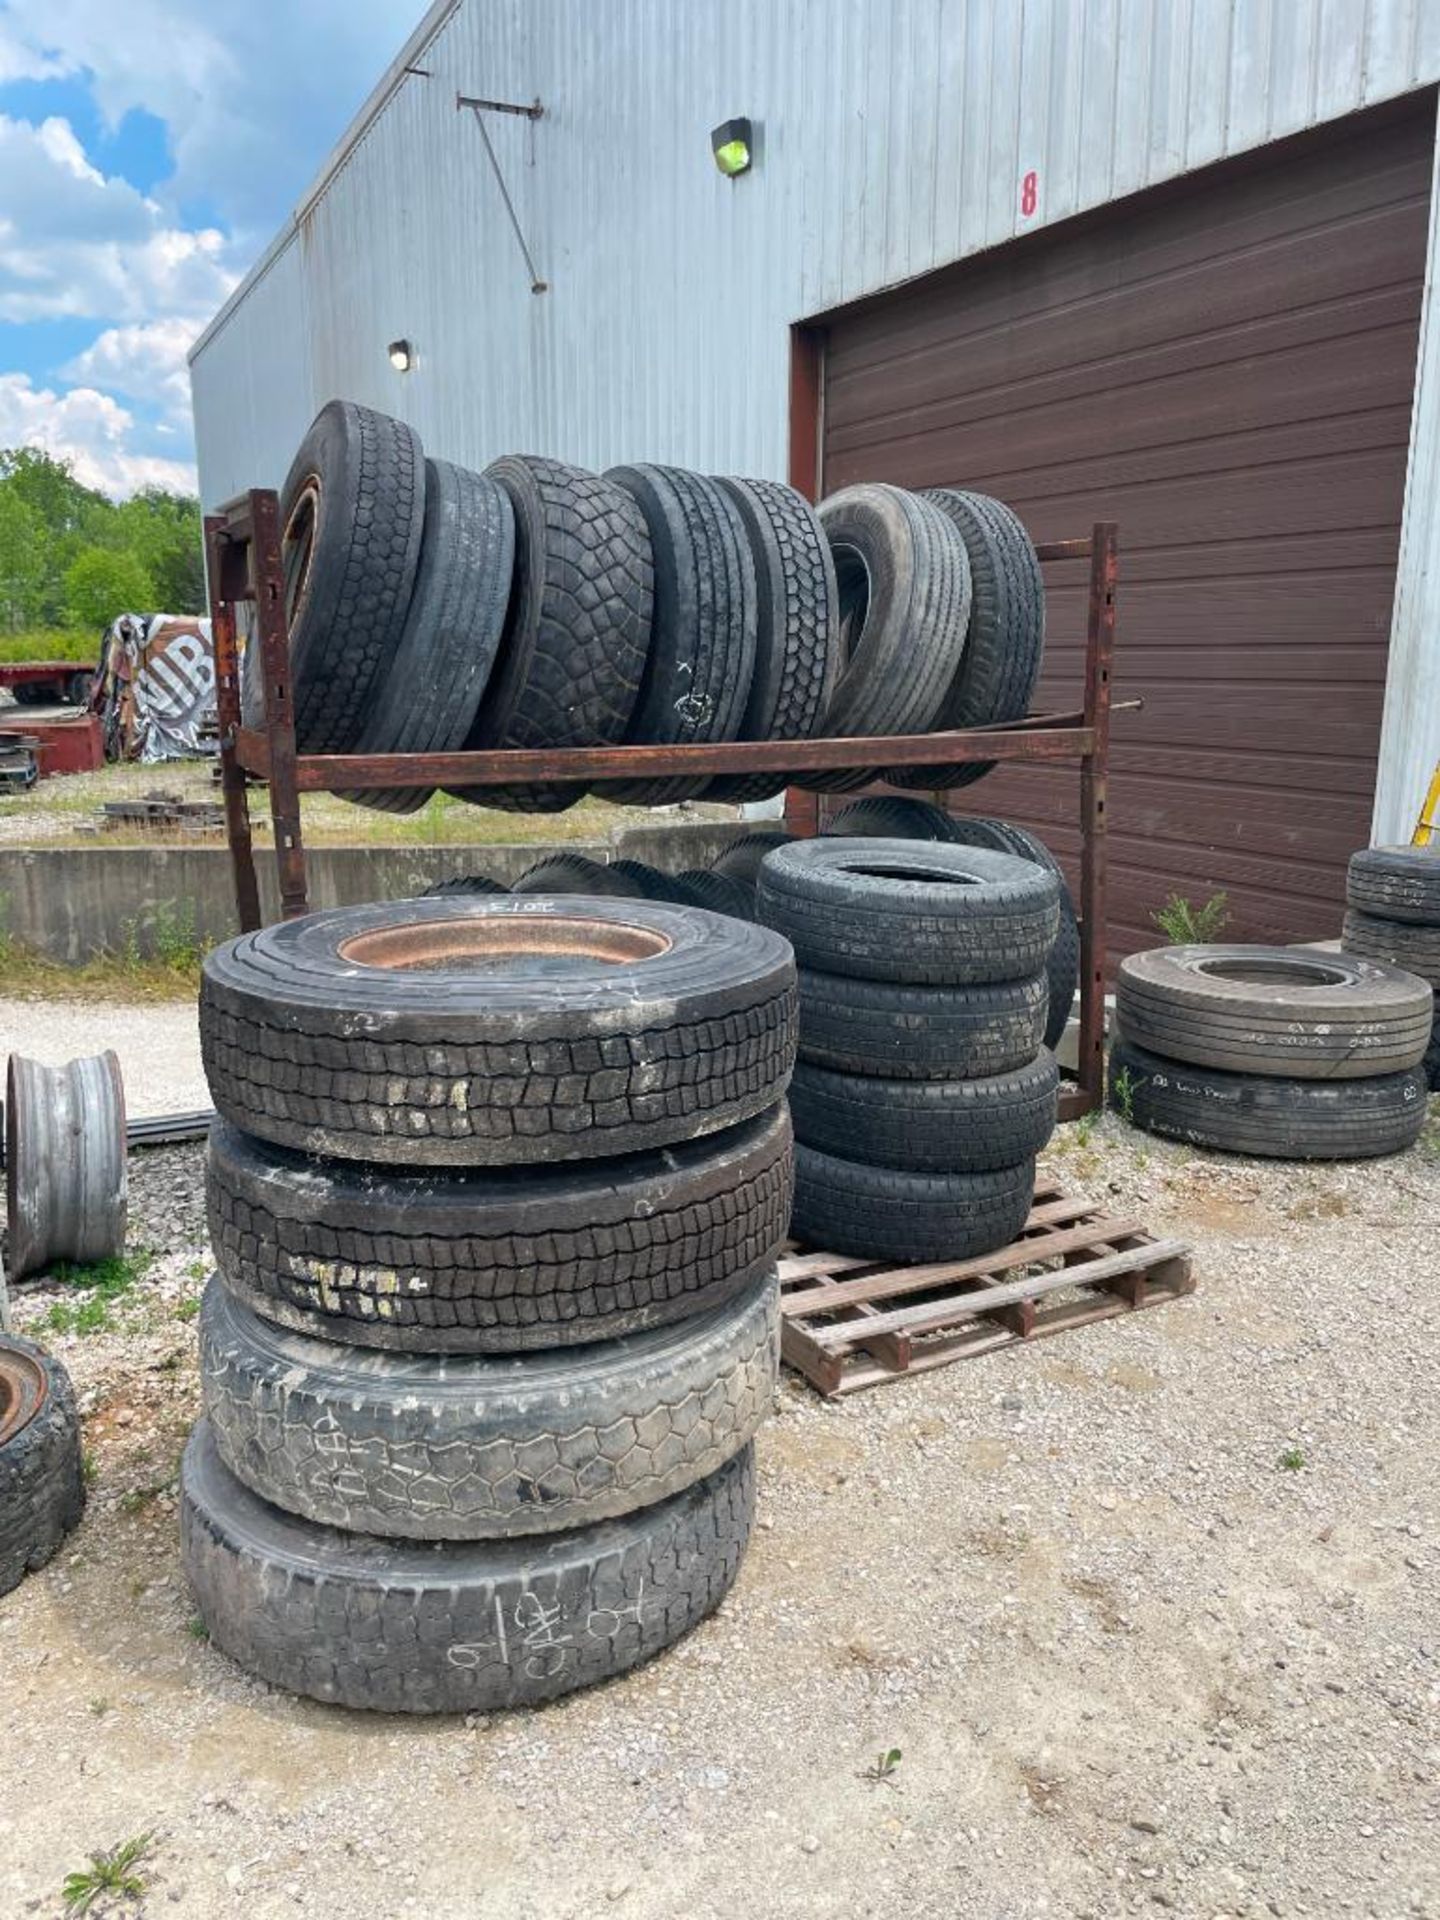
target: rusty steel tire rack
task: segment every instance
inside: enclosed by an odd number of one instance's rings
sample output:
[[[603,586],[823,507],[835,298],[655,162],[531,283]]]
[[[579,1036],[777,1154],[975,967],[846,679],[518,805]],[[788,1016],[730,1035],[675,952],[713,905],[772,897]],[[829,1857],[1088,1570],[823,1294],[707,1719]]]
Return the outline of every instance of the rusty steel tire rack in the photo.
[[[1077,712],[1032,715],[1017,723],[925,735],[710,744],[401,754],[298,754],[295,743],[277,494],[254,489],[205,520],[207,574],[215,650],[222,793],[240,929],[252,930],[263,924],[248,802],[248,780],[265,780],[269,786],[281,911],[287,919],[309,911],[299,796],[304,792],[768,772],[979,761],[1043,763],[1078,761],[1081,836],[1080,1032],[1077,1074],[1061,1088],[1060,1119],[1070,1120],[1103,1105],[1106,890],[1106,794],[1118,555],[1116,523],[1097,522],[1088,537],[1039,544],[1041,563],[1082,560],[1090,563],[1083,709]],[[264,730],[242,724],[237,633],[241,607],[252,606],[248,644],[258,645],[265,710]],[[816,796],[797,796],[808,818],[798,823],[802,831],[818,830]]]
[[[914,1373],[1178,1298],[1195,1288],[1189,1242],[1154,1238],[1138,1220],[1108,1215],[1089,1202],[1067,1197],[1054,1181],[1040,1180],[1025,1227],[1010,1246],[964,1261],[907,1266],[790,1246],[780,1259],[782,1358],[827,1397],[840,1397]]]

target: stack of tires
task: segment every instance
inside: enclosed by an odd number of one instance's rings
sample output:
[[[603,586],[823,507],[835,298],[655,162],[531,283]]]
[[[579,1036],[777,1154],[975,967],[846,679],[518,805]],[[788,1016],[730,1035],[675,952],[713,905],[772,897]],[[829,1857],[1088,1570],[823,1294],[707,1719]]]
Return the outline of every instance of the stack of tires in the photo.
[[[868,484],[845,489],[816,510],[793,489],[771,481],[715,477],[644,463],[596,474],[539,456],[507,455],[479,474],[430,458],[405,422],[338,400],[317,416],[293,463],[280,501],[294,718],[299,748],[315,753],[585,748],[618,744],[677,745],[923,732],[1018,719],[1026,713],[1043,653],[1044,601],[1034,550],[1017,518],[980,494]],[[597,782],[590,790],[619,803],[653,805],[689,799],[754,802],[779,794],[792,778],[787,772],[713,777],[652,774]],[[551,782],[451,789],[474,803],[526,811],[560,811],[584,795],[583,785]],[[810,785],[851,789],[882,777],[902,785],[958,785],[988,770],[976,765],[814,774]],[[431,796],[424,787],[349,796],[386,810],[415,810]],[[246,658],[244,709],[252,726],[264,717],[257,649]]]
[[[1428,985],[1410,973],[1369,959],[1314,949],[1215,944],[1162,948],[1128,956],[1119,968],[1116,997],[1117,1038],[1110,1053],[1110,1104],[1136,1126],[1155,1134],[1222,1151],[1285,1159],[1348,1160],[1399,1152],[1415,1142],[1425,1117],[1426,1091],[1421,1065],[1431,1033],[1434,1006]]]
[[[713,1609],[733,1581],[752,1525],[754,1432],[772,1401],[778,1363],[777,1251],[787,1227],[793,1170],[785,1094],[797,1027],[794,959],[773,933],[690,908],[594,898],[475,896],[336,910],[242,936],[206,959],[201,1001],[203,1055],[216,1109],[208,1171],[209,1227],[219,1270],[205,1293],[199,1327],[205,1406],[181,1467],[183,1555],[212,1642],[265,1680],[328,1701],[392,1711],[486,1710],[540,1701],[637,1665]]]
[[[966,1258],[1010,1243],[1027,1218],[1033,1195],[1036,1157],[1055,1126],[1059,1074],[1043,1043],[1049,999],[1045,968],[1059,922],[1059,881],[1048,869],[993,850],[899,840],[821,838],[783,846],[764,857],[757,886],[760,918],[792,941],[800,968],[800,1053],[789,1095],[797,1145],[794,1231],[800,1239],[841,1252],[899,1261]]]
[[[1407,846],[1363,849],[1350,858],[1347,881],[1347,906],[1342,941],[1344,951],[1395,965],[1426,981],[1434,995],[1431,1034],[1423,1065],[1429,1089],[1440,1092],[1440,851]]]

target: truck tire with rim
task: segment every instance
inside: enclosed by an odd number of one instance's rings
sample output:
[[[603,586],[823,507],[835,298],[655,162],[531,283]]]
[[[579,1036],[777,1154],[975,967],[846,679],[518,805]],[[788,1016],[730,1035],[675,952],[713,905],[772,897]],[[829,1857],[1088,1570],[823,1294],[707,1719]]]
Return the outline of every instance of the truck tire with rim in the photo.
[[[1311,1079],[1349,1079],[1404,1071],[1419,1064],[1429,1037],[1432,996],[1421,980],[1396,969],[1344,953],[1295,948],[1216,944],[1158,948],[1125,957],[1117,974],[1116,1008],[1119,1030],[1127,1042],[1168,1059],[1240,1073]]]
[[[1350,907],[1369,916],[1431,927],[1440,927],[1440,850],[1430,847],[1393,846],[1360,850],[1350,857],[1347,879],[1347,902]]]
[[[1049,1140],[1055,1128],[1059,1075],[1053,1056],[1046,1050],[1028,1064],[997,1075],[953,1080],[887,1078],[840,1073],[799,1061],[788,1097],[797,1138],[808,1148],[878,1166],[929,1173],[969,1173],[1003,1169],[1033,1158]]]
[[[240,936],[213,951],[204,961],[200,1005],[202,1054],[214,1104],[235,1127],[303,1152],[404,1165],[524,1165],[639,1152],[721,1130],[773,1106],[788,1081],[797,1036],[794,960],[784,941],[762,928],[693,909],[619,900],[508,897],[401,901],[317,913]]]
[[[683,745],[732,740],[738,736],[747,704],[757,645],[758,604],[755,571],[744,521],[732,497],[715,480],[677,468],[638,464],[611,469],[606,478],[633,497],[646,521],[654,557],[654,605],[648,658],[639,694],[624,738],[633,743]],[[598,782],[594,791],[619,804],[662,805],[696,797],[707,788],[707,775]]]
[[[507,456],[485,470],[510,496],[515,518],[515,577],[500,656],[465,743],[468,749],[574,748],[622,742],[637,701],[649,646],[653,596],[653,563],[646,524],[631,496],[608,480],[555,460],[531,456]],[[449,789],[459,797],[481,806],[545,812],[562,810],[583,796],[584,788],[572,782]]]
[[[722,1304],[766,1269],[784,1236],[793,1187],[790,1128],[784,1103],[720,1135],[594,1165],[513,1173],[401,1171],[311,1159],[258,1141],[217,1120],[211,1127],[207,1176],[208,1229],[220,1270],[237,1298],[267,1319],[319,1337],[404,1352],[514,1352],[575,1345],[643,1331]]]
[[[1125,1040],[1112,1047],[1110,1063],[1110,1105],[1142,1130],[1205,1148],[1253,1156],[1303,1160],[1347,1160],[1397,1153],[1413,1145],[1424,1125],[1426,1106],[1425,1077],[1419,1068],[1361,1079],[1298,1080],[1227,1071],[1165,1059]]]
[[[736,737],[742,740],[803,740],[817,734],[841,667],[838,592],[831,549],[814,508],[798,491],[780,482],[722,477],[717,481],[734,502],[744,523],[755,568],[758,594],[758,620],[755,664],[744,714]],[[784,774],[724,775],[707,784],[705,799],[737,804],[758,802],[782,792],[788,782]]]
[[[0,1596],[15,1588],[27,1572],[47,1564],[82,1516],[85,1500],[79,1420],[69,1378],[61,1363],[30,1341],[17,1335],[0,1334]]]
[[[636,1667],[676,1640],[718,1605],[734,1581],[750,1533],[754,1507],[753,1448],[746,1447],[716,1473],[659,1503],[592,1526],[535,1539],[437,1544],[396,1541],[333,1530],[287,1515],[253,1495],[224,1465],[207,1421],[200,1420],[185,1451],[180,1474],[182,1559],[211,1643],[263,1680],[321,1701],[386,1712],[485,1712],[537,1704]]]
[[[404,633],[420,554],[425,508],[425,462],[419,438],[406,423],[350,402],[334,400],[313,421],[287,475],[280,502],[281,543],[289,630],[291,699],[297,745],[302,752],[345,752],[354,747]],[[246,649],[243,693],[246,724],[264,725],[258,643]]]
[[[206,1412],[222,1460],[252,1492],[289,1513],[354,1533],[433,1541],[509,1538],[587,1526],[665,1499],[720,1468],[749,1442],[774,1401],[779,1361],[779,1287],[771,1270],[722,1307],[648,1334],[522,1358],[451,1359],[359,1352],[271,1326],[236,1302],[217,1278],[206,1289],[199,1321],[200,1361]]]
[[[962,987],[930,987],[860,979],[802,969],[798,978],[801,1013],[800,1058],[839,1072],[919,1080],[968,1078],[1005,1073],[1032,1062],[1041,1048],[1049,994],[1043,977]]]
[[[970,572],[965,547],[951,521],[930,501],[898,487],[867,483],[842,490],[822,503],[818,512],[835,560],[843,663],[821,730],[827,737],[925,733],[932,726],[963,656],[970,610]],[[796,783],[815,790],[848,791],[873,783],[879,776],[875,770],[836,770],[802,774]]]
[[[972,599],[965,651],[934,724],[934,730],[964,729],[1023,719],[1028,712],[1044,651],[1044,586],[1033,543],[1020,520],[1005,503],[980,493],[932,488],[923,496],[947,515],[963,540],[970,564]],[[994,769],[994,761],[892,769],[883,777],[901,787],[951,788],[972,783]]]
[[[930,1174],[870,1166],[801,1145],[796,1147],[796,1198],[792,1225],[796,1238],[806,1244],[860,1257],[901,1262],[969,1258],[1009,1244],[1023,1228],[1033,1199],[1035,1162],[984,1173]]]
[[[778,850],[762,866],[758,890],[759,918],[791,940],[799,961],[808,969],[888,981],[951,985],[1030,977],[1043,969],[1058,927],[1059,889],[1056,876],[1014,856],[938,843],[922,846],[899,840],[846,840],[820,837]]]

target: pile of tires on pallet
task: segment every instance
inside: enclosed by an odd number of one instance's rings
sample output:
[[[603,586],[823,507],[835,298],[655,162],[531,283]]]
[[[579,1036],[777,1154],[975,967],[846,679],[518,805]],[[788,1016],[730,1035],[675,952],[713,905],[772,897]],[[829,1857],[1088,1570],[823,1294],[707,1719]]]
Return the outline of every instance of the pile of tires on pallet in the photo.
[[[800,968],[800,1053],[789,1095],[797,1145],[794,1232],[800,1241],[856,1256],[897,1261],[956,1260],[992,1251],[1016,1239],[1031,1209],[1037,1155],[1056,1125],[1058,1074],[1054,1056],[1043,1044],[1050,1003],[1046,966],[1058,931],[1060,883],[1054,871],[1007,853],[945,841],[823,837],[782,846],[765,855],[758,874],[760,920],[791,940]]]
[[[301,751],[375,753],[709,743],[910,734],[1019,719],[1027,712],[1043,649],[1043,593],[1033,547],[1018,520],[1003,504],[973,493],[860,484],[814,508],[789,486],[639,463],[598,475],[546,458],[507,455],[479,474],[427,457],[413,428],[365,408],[335,400],[317,416],[293,464],[280,501],[295,729]],[[689,799],[761,801],[794,782],[793,771],[716,777],[645,774],[593,783],[589,790],[616,802],[651,805]],[[529,811],[560,811],[584,795],[580,783],[551,781],[450,789],[479,804]],[[805,784],[838,791],[885,779],[902,786],[961,785],[988,770],[982,765],[803,774]],[[371,807],[412,811],[431,796],[426,787],[350,794]],[[247,649],[243,706],[250,725],[264,719],[258,646]]]
[[[1319,949],[1216,944],[1162,948],[1128,956],[1119,967],[1116,995],[1117,1036],[1109,1058],[1110,1105],[1143,1130],[1205,1148],[1283,1159],[1346,1160],[1395,1153],[1414,1143],[1425,1120],[1426,1086],[1422,1066],[1433,1025],[1433,996],[1427,983],[1407,971],[1356,955]]]
[[[1422,979],[1433,992],[1432,1025],[1422,1064],[1429,1089],[1440,1092],[1440,849],[1409,847],[1376,847],[1356,852],[1348,863],[1346,912],[1341,943],[1344,951],[1397,966]]]
[[[754,1507],[752,1436],[772,1402],[778,1366],[777,1254],[789,1216],[793,1166],[785,1094],[795,1051],[796,971],[786,943],[767,930],[686,907],[552,896],[417,900],[315,914],[236,939],[206,958],[200,1008],[204,1062],[219,1116],[211,1132],[207,1203],[217,1264],[199,1318],[205,1408],[181,1468],[183,1554],[211,1641],[264,1680],[328,1701],[392,1711],[484,1710],[536,1702],[633,1667],[675,1639],[720,1602],[740,1566]]]

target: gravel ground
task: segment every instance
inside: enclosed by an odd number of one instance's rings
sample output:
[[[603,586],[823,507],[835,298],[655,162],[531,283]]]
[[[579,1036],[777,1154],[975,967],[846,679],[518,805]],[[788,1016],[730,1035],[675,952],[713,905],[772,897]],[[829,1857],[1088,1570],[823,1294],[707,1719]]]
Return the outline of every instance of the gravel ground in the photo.
[[[96,1471],[88,1517],[59,1560],[0,1605],[7,1793],[0,1802],[0,1879],[5,1914],[58,1914],[60,1880],[91,1851],[153,1829],[148,1913],[558,1919],[611,1915],[720,1920],[740,1915],[1013,1920],[1013,1915],[1440,1916],[1440,1666],[1436,1250],[1440,1211],[1440,1111],[1424,1145],[1388,1163],[1311,1170],[1226,1162],[1139,1140],[1114,1119],[1060,1135],[1049,1165],[1064,1182],[1195,1241],[1200,1289],[1190,1299],[830,1404],[788,1377],[760,1446],[760,1525],[734,1595],[689,1640],[636,1675],[532,1714],[418,1723],[346,1714],[268,1691],[197,1639],[177,1557],[173,1471],[197,1398],[191,1313],[205,1265],[199,1149],[156,1151],[134,1162],[133,1235],[159,1252],[105,1333],[56,1339],[81,1392]],[[19,1321],[42,1326],[57,1289],[22,1288]],[[865,1772],[891,1746],[904,1755],[888,1780]]]
[[[212,1105],[201,1067],[197,1006],[193,993],[181,1000],[156,1004],[138,1004],[115,1001],[34,1001],[0,998],[0,1059],[15,1050],[53,1068],[112,1047],[120,1060],[128,1113],[133,1117],[195,1110]]]

